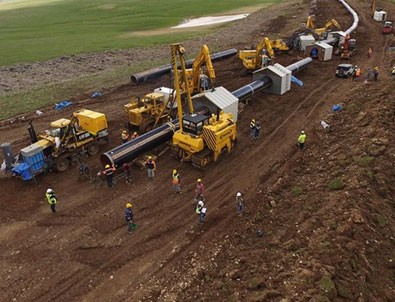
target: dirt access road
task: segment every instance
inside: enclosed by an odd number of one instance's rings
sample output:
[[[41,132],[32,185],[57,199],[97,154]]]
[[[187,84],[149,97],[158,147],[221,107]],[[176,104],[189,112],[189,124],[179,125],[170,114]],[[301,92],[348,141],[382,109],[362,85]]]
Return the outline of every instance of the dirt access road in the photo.
[[[378,82],[342,80],[334,77],[334,69],[341,60],[337,57],[328,62],[317,62],[297,75],[306,84],[302,87],[293,86],[291,91],[282,96],[259,93],[254,95],[239,117],[237,149],[204,171],[195,170],[187,163],[179,163],[165,154],[159,158],[157,175],[154,181],[148,181],[145,172],[135,167],[131,186],[119,181],[112,190],[102,186],[97,189],[86,181],[78,181],[77,166],[62,174],[53,173],[39,178],[39,185],[7,177],[0,179],[1,201],[0,259],[1,301],[293,301],[395,301],[394,210],[394,82],[388,74],[389,66],[394,63],[394,53],[387,50],[395,38],[381,36],[379,25],[371,19],[370,1],[349,0],[362,19],[356,33],[358,53],[350,62],[360,65],[365,75],[368,68],[378,65],[381,70]],[[338,1],[317,0],[315,7],[309,1],[295,2],[255,13],[203,41],[184,42],[186,49],[199,49],[202,43],[240,48],[255,43],[268,33],[275,32],[287,36],[312,11],[322,23],[334,17],[345,27],[350,27],[352,20]],[[102,98],[92,100],[83,95],[74,97],[75,107],[35,119],[36,129],[43,129],[55,118],[69,115],[77,106],[105,112],[109,118],[111,133],[111,148],[119,142],[119,131],[124,125],[122,106],[130,97],[144,94],[161,85],[169,86],[170,78],[165,77],[138,87],[126,83],[105,92]],[[249,77],[240,77],[241,62],[235,57],[214,64],[218,84],[232,91],[251,81]],[[4,122],[0,130],[1,140],[12,142],[17,149],[28,144],[25,121],[17,120],[11,124]],[[202,178],[205,184],[208,215],[205,225],[198,225],[193,203],[194,185],[197,178]],[[138,229],[131,234],[127,233],[123,215],[124,204],[133,201]],[[60,198],[58,214],[52,216],[43,195],[48,186],[54,188]],[[169,176],[174,167],[181,172],[183,195],[173,195]],[[251,118],[257,118],[262,124],[261,139],[250,142],[248,125]],[[244,192],[247,210],[242,218],[236,215],[234,197],[237,191]],[[308,137],[305,151],[300,151],[294,146],[300,129],[306,130]],[[277,56],[276,61],[286,66],[297,59],[298,54]],[[323,131],[318,124],[322,118],[331,125],[330,131]],[[384,1],[388,15],[395,15],[395,5]],[[335,113],[330,111],[333,104],[342,104],[343,110]],[[90,158],[89,163],[93,169],[99,167],[98,158]],[[367,60],[366,53],[369,46],[373,46],[373,57]],[[163,56],[169,53],[168,47],[163,47]],[[257,237],[257,230],[263,230],[263,237]]]

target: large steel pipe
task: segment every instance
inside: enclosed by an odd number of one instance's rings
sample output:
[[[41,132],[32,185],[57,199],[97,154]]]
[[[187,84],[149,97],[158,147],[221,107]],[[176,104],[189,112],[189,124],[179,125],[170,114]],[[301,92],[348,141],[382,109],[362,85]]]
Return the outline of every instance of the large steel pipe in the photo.
[[[142,83],[151,79],[154,79],[166,74],[170,73],[172,67],[171,64],[167,64],[160,67],[154,68],[149,70],[134,74],[131,75],[131,80],[133,84],[137,85]],[[231,49],[216,53],[210,55],[211,60],[213,61],[217,61],[234,55],[237,54],[237,49],[233,48],[234,49]],[[192,67],[193,63],[196,59],[186,60],[186,67],[188,68]]]
[[[308,66],[309,64],[313,62],[313,60],[311,57],[307,57],[307,58],[300,60],[295,63],[288,66],[286,68],[292,72],[292,74],[297,73],[297,72],[302,70]]]
[[[259,80],[257,80],[238,89],[232,92],[233,95],[239,99],[239,101],[240,101],[254,94],[254,93],[264,89],[269,88],[272,84],[272,79],[268,76],[264,76]],[[301,70],[305,68],[311,63],[314,62],[312,58],[308,57],[286,67],[289,70],[294,74]]]
[[[170,140],[173,136],[174,132],[179,129],[179,123],[177,118],[171,122],[169,122],[132,140],[113,149],[102,154],[100,160],[103,166],[108,165],[106,164],[113,165],[119,167],[126,162],[130,162],[135,159],[139,156],[148,151]]]
[[[272,85],[272,80],[269,76],[264,76],[261,80],[257,80],[238,89],[232,92],[233,95],[239,99],[239,101],[240,101],[252,95],[256,92],[269,87]]]

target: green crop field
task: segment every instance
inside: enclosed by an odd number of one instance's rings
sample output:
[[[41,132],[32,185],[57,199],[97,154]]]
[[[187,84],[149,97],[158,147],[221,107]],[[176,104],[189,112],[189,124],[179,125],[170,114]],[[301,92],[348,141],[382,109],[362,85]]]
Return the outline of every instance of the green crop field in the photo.
[[[269,3],[280,2],[276,0],[202,0],[198,1],[182,0],[54,0],[0,0],[0,37],[2,44],[0,51],[0,66],[23,62],[39,61],[63,55],[91,52],[96,52],[105,50],[130,48],[138,46],[148,46],[173,42],[177,40],[190,38],[202,34],[193,30],[182,32],[181,36],[177,34],[143,35],[137,33],[166,28],[180,24],[184,19],[224,13],[230,11],[253,6],[261,6]]]
[[[204,35],[213,31],[216,27],[200,27],[180,30],[176,34],[168,28],[181,24],[183,20],[207,16],[244,13],[253,11],[282,0],[203,0],[197,1],[181,0],[20,0],[0,0],[0,66],[41,61],[66,55],[99,52],[106,50],[146,47],[183,41]],[[0,120],[48,105],[98,87],[106,87],[128,81],[130,74],[130,67],[123,67],[116,70],[109,70],[90,76],[83,75],[78,79],[43,85],[17,93],[0,92]],[[154,67],[152,61],[142,62],[133,71],[135,72]]]

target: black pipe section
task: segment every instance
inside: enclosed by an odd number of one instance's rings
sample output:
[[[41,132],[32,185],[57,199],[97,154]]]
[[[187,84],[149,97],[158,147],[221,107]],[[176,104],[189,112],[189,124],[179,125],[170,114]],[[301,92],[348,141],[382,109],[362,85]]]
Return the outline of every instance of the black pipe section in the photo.
[[[238,89],[231,93],[241,101],[244,99],[249,97],[254,94],[254,93],[264,89],[268,88],[273,84],[272,79],[268,76],[264,76],[259,80],[257,80]],[[308,57],[286,67],[289,70],[294,74],[295,73],[302,70],[308,66],[309,64],[313,62],[312,58]]]
[[[159,127],[115,148],[102,154],[100,160],[103,166],[108,164],[116,167],[120,167],[124,162],[130,162],[135,159],[139,156],[148,151],[170,140],[173,136],[174,132],[179,129],[179,122],[177,118],[171,122],[164,124]]]
[[[252,95],[256,92],[266,88],[269,88],[272,84],[272,80],[269,76],[264,76],[261,80],[257,80],[238,89],[232,92],[233,95],[239,99],[239,101],[243,100],[248,97]]]
[[[134,74],[131,75],[131,80],[133,84],[137,85],[152,79],[154,79],[166,74],[170,73],[172,66],[171,64],[167,64],[160,67],[154,68],[149,70]],[[216,53],[210,55],[211,60],[213,61],[217,61],[234,55],[238,53],[237,49],[233,48],[231,49]],[[188,68],[192,67],[193,63],[194,63],[195,59],[191,59],[191,60],[186,61],[186,67]]]
[[[292,74],[296,73],[306,68],[309,64],[313,62],[313,60],[311,57],[307,57],[307,58],[300,60],[295,63],[288,66],[286,68],[292,72]]]

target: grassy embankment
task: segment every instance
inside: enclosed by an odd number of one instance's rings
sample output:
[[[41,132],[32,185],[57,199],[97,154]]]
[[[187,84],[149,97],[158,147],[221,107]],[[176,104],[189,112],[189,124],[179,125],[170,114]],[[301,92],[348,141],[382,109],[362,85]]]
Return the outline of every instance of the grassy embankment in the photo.
[[[197,29],[182,30],[176,34],[167,30],[159,31],[181,23],[184,19],[216,14],[237,13],[243,8],[256,6],[261,7],[268,3],[278,2],[282,0],[219,0],[215,1],[207,0],[198,1],[176,0],[111,0],[71,0],[67,1],[57,0],[17,0],[0,4],[0,37],[2,44],[0,51],[0,66],[5,66],[25,62],[43,61],[64,55],[93,52],[115,49],[124,49],[136,47],[148,47],[182,41],[206,34],[214,29]],[[116,83],[123,83],[129,81],[130,67],[123,67],[117,70],[103,72],[94,76],[84,77],[70,81],[45,85],[32,90],[10,95],[0,95],[0,119],[2,119],[68,98],[92,87],[104,87]],[[141,62],[139,66],[133,66],[133,73],[167,63],[168,62]]]

